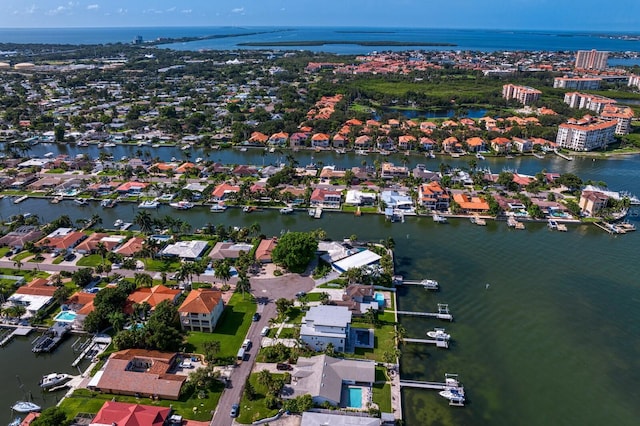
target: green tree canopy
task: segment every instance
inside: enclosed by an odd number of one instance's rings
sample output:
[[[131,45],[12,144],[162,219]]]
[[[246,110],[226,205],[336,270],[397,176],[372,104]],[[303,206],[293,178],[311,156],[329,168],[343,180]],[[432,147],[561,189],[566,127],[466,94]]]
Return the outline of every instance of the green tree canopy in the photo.
[[[293,272],[303,272],[309,263],[315,256],[318,246],[318,242],[314,236],[310,233],[300,232],[289,232],[280,238],[277,245],[272,252],[272,260],[276,263],[281,265]]]

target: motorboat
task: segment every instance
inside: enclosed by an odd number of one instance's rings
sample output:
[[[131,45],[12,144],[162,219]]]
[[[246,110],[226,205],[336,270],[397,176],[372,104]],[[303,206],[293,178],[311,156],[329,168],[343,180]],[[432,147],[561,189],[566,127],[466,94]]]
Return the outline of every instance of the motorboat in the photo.
[[[62,384],[71,379],[71,375],[60,373],[52,373],[42,377],[39,383],[39,386],[44,389],[54,387]]]
[[[109,143],[105,143],[104,146],[106,148],[115,147],[117,146],[116,143],[111,142]]]
[[[420,282],[420,284],[426,289],[432,290],[436,290],[439,288],[439,284],[438,281],[430,279],[425,279]]]
[[[20,417],[16,417],[12,422],[7,425],[10,426],[20,426],[22,423],[22,418]]]
[[[227,208],[227,206],[223,204],[215,204],[210,207],[210,211],[215,213],[219,213],[224,212]]]
[[[171,207],[180,210],[186,210],[190,209],[194,207],[194,204],[190,202],[182,200],[177,202],[171,203],[168,205]]]
[[[48,153],[44,154],[44,157],[49,158],[53,157],[54,155],[54,153],[52,152],[46,152]]]
[[[344,149],[336,149],[336,153],[339,154],[346,154],[346,150]]]
[[[281,214],[290,214],[294,212],[293,208],[289,207],[284,207],[286,208],[281,208],[280,211]]]
[[[11,407],[13,411],[15,411],[21,413],[27,413],[41,410],[41,406],[38,405],[32,402],[26,401],[18,401]]]
[[[438,214],[434,213],[432,217],[433,217],[433,221],[437,223],[447,223],[447,218]]]
[[[464,391],[462,387],[449,387],[444,390],[439,392],[439,395],[447,399],[454,404],[463,404],[465,400]]]
[[[485,157],[480,153],[476,153],[476,158],[480,160],[485,160]]]
[[[118,219],[113,223],[114,228],[118,228],[122,227],[124,223],[122,219]]]
[[[101,201],[101,207],[106,208],[113,208],[117,204],[117,200],[115,199],[105,199]]]
[[[145,209],[154,209],[159,207],[159,202],[155,200],[150,200],[152,201],[145,201],[141,202],[138,206],[138,208]]]
[[[450,336],[449,334],[445,332],[445,329],[439,328],[434,328],[434,330],[430,331],[427,332],[426,335],[431,338],[437,340],[442,340],[446,341],[450,340]],[[456,379],[451,379],[454,380]]]
[[[201,157],[197,157],[199,158],[196,158],[195,162],[197,163],[201,163],[203,160],[203,158]]]
[[[244,206],[242,210],[245,213],[250,213],[256,210],[256,207],[254,206]]]
[[[75,198],[74,201],[77,205],[81,206],[85,206],[89,203],[84,199]]]
[[[355,151],[357,155],[361,155],[365,156],[368,155],[368,152],[364,150],[360,149]]]

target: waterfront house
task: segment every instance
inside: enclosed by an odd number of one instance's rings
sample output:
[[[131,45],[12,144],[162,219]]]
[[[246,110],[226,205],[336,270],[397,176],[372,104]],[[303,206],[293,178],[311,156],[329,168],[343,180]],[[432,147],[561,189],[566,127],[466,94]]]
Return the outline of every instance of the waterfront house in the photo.
[[[478,197],[474,197],[461,193],[453,194],[453,198],[463,212],[468,213],[484,213],[488,212],[489,208],[489,204],[484,200]]]
[[[329,190],[322,188],[315,188],[311,194],[310,203],[311,207],[317,207],[339,209],[341,202],[341,193],[337,191]]]
[[[286,145],[287,141],[289,137],[289,134],[285,132],[279,132],[271,135],[268,141],[269,145],[275,145],[282,146]]]
[[[530,140],[516,137],[512,137],[512,145],[515,149],[517,151],[521,153],[530,152],[533,150],[533,144]]]
[[[152,311],[159,304],[164,301],[168,301],[172,304],[175,304],[182,292],[179,290],[175,290],[162,285],[155,285],[157,286],[139,288],[127,296],[125,311],[128,315],[134,312],[133,306],[137,304],[139,305],[145,303],[149,305]]]
[[[497,153],[506,153],[510,151],[511,149],[511,140],[507,138],[502,137],[499,137],[495,138],[490,141],[491,147],[491,149]]]
[[[442,187],[438,182],[432,181],[421,185],[420,184],[418,194],[418,203],[424,208],[428,210],[446,210],[449,208],[450,196]]]
[[[311,395],[314,403],[319,404],[328,403],[335,406],[345,406],[346,398],[345,394],[348,390],[348,385],[371,387],[375,380],[375,362],[368,360],[339,359],[324,354],[311,357],[300,357],[291,374],[291,383],[286,385],[283,390],[284,398],[293,398],[304,395]]]
[[[322,179],[330,179],[343,178],[345,175],[346,171],[344,170],[337,170],[336,166],[330,165],[332,166],[324,166],[321,171],[319,177]]]
[[[253,246],[250,244],[245,243],[223,242],[217,242],[209,253],[209,257],[214,260],[233,259],[237,259],[240,255],[241,252],[248,253],[252,250]]]
[[[159,254],[164,257],[176,257],[185,260],[191,260],[189,261],[199,260],[206,249],[208,245],[207,241],[192,240],[190,241],[179,241],[173,244],[167,245]]]
[[[588,216],[594,216],[601,210],[606,207],[609,199],[608,195],[602,192],[598,191],[582,191],[580,198],[579,203],[582,213]]]
[[[342,148],[346,146],[347,142],[347,137],[339,133],[338,133],[333,136],[332,142],[332,146],[336,148]]]
[[[322,412],[303,412],[302,415],[300,426],[324,426],[328,425],[341,426],[374,426],[391,425],[395,424],[394,414],[389,414],[393,419],[390,423],[384,422],[384,419],[375,417],[363,416],[354,417],[352,413],[344,413],[340,411],[328,411],[326,410]],[[382,416],[389,415],[386,413],[382,413]]]
[[[145,240],[140,237],[133,237],[128,240],[120,247],[114,252],[120,254],[125,257],[131,257],[138,253],[143,249]]]
[[[122,195],[129,195],[136,196],[141,194],[148,185],[147,183],[141,182],[130,181],[120,184],[116,189],[117,192]]]
[[[26,311],[22,318],[29,318],[37,314],[37,312],[46,307],[52,302],[57,287],[53,285],[47,279],[41,278],[35,278],[27,284],[18,288],[8,299],[9,304],[18,305],[25,307]]]
[[[415,136],[409,135],[401,135],[398,139],[398,148],[402,150],[409,150],[415,148],[416,140]]]
[[[262,145],[266,144],[269,139],[270,138],[266,135],[260,132],[256,132],[251,133],[251,136],[248,141],[252,143],[260,144]]]
[[[354,144],[356,149],[368,149],[371,145],[371,138],[367,135],[361,135],[356,138]]]
[[[103,426],[107,425],[126,426],[166,426],[172,410],[170,407],[163,407],[112,401],[106,401],[103,405],[93,419],[90,426]]]
[[[437,146],[437,141],[436,143],[433,139],[426,137],[421,137],[419,140],[419,148],[423,150],[428,151],[434,150]]]
[[[265,239],[261,240],[256,249],[255,256],[256,261],[263,263],[271,263],[272,259],[271,258],[271,254],[273,250],[277,244],[277,238],[271,238],[269,239]]]
[[[442,145],[444,152],[451,153],[456,153],[461,152],[462,148],[462,146],[456,137],[451,136],[443,140]]]
[[[347,307],[326,305],[318,305],[310,308],[302,320],[300,331],[300,338],[304,344],[316,351],[323,351],[330,342],[337,352],[344,352],[347,347],[352,317],[352,314]]]
[[[102,369],[94,375],[86,387],[92,390],[112,394],[157,398],[173,400],[178,400],[182,387],[188,376],[168,373],[176,363],[177,353],[170,353],[140,349],[129,349],[113,353],[108,359]]]
[[[93,233],[87,238],[75,247],[75,251],[82,254],[95,253],[98,247],[98,244],[102,243],[105,247],[107,251],[110,251],[121,244],[127,237],[120,235],[112,235],[104,233]]]
[[[394,190],[387,190],[380,193],[380,198],[383,202],[386,207],[394,209],[398,209],[407,212],[412,212],[414,209],[414,203],[412,198],[406,192],[402,191],[402,192]]]
[[[420,179],[423,181],[437,181],[439,182],[441,178],[439,172],[432,171],[428,170],[424,164],[417,164],[415,168],[413,169],[412,173],[413,177]]]
[[[224,304],[221,291],[200,288],[192,290],[178,309],[182,330],[209,332],[213,332],[224,310]]]
[[[36,241],[35,245],[52,251],[55,253],[65,252],[73,249],[79,243],[86,238],[85,234],[79,231],[75,231],[71,228],[59,228],[54,231],[37,242]]]
[[[350,269],[371,268],[376,268],[379,263],[381,256],[368,249],[360,250],[354,250],[350,249],[346,251],[346,256],[339,259],[331,264],[332,268],[340,273],[344,273]]]
[[[18,251],[22,250],[25,243],[39,240],[42,236],[42,232],[35,226],[23,225],[12,231],[0,238],[0,246],[7,246]]]
[[[307,133],[303,132],[296,132],[291,135],[289,139],[290,143],[290,145],[292,148],[304,146],[309,137]]]
[[[243,177],[256,176],[258,175],[258,171],[255,167],[247,165],[237,165],[231,172],[232,174],[236,176]]]
[[[365,192],[358,190],[348,190],[345,197],[345,204],[349,205],[358,206],[375,206],[377,199],[377,194],[373,192]]]
[[[404,166],[396,166],[392,163],[386,162],[382,163],[380,173],[381,178],[386,179],[400,178],[404,178],[409,176],[409,171],[408,167]]]
[[[312,136],[311,141],[311,146],[315,148],[325,148],[329,147],[330,139],[329,135],[322,133],[317,133]]]
[[[225,182],[220,184],[216,186],[212,192],[211,197],[212,201],[223,201],[227,199],[232,195],[240,191],[240,187],[236,185],[231,185]]]
[[[474,137],[470,138],[465,141],[469,152],[475,152],[484,151],[485,149],[485,142],[482,138],[478,137]]]

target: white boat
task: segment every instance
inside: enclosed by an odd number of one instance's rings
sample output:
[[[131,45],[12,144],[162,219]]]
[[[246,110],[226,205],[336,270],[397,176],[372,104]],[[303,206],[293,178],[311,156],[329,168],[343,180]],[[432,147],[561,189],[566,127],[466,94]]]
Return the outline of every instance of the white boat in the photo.
[[[368,155],[367,151],[360,149],[356,151],[357,156],[358,155],[362,155],[364,156]]]
[[[558,225],[557,221],[553,220],[554,219],[549,219],[548,222],[548,227],[551,229],[558,229]]]
[[[247,150],[247,148],[245,147],[241,147],[239,150],[242,152],[246,152]]]
[[[485,157],[481,154],[480,153],[476,153],[476,158],[480,160],[485,160]]]
[[[52,152],[46,152],[48,153],[44,154],[44,157],[49,158],[54,156],[54,153]]]
[[[158,201],[154,200],[150,201],[145,201],[141,202],[138,206],[138,208],[145,209],[154,209],[159,207],[159,205]]]
[[[106,143],[105,142],[104,147],[115,147],[118,146],[114,143]]]
[[[10,426],[20,426],[22,423],[22,418],[20,417],[16,417],[12,422],[7,425]]]
[[[170,203],[169,206],[176,209],[181,210],[186,210],[190,209],[194,207],[194,204],[190,202],[182,200],[174,203]]]
[[[77,205],[81,206],[85,206],[89,203],[84,199],[77,198],[73,200]]]
[[[45,389],[57,386],[62,384],[71,379],[71,375],[60,373],[52,373],[42,377],[39,383],[40,387]]]
[[[430,279],[425,279],[421,281],[420,284],[424,286],[425,289],[436,290],[439,288],[439,284],[438,281]]]
[[[176,162],[177,161],[176,157],[171,157],[171,161],[170,159],[171,162]]]
[[[184,144],[181,148],[181,150],[185,151],[191,148],[191,145],[187,144],[185,146]]]
[[[286,208],[281,208],[280,211],[281,214],[290,214],[294,212],[293,208],[289,207],[284,207]]]
[[[439,328],[434,328],[434,330],[426,332],[427,336],[433,339],[438,340],[442,340],[446,341],[450,340],[450,336],[449,334],[445,332],[445,329]]]
[[[152,148],[156,148],[160,147],[160,144],[152,144],[152,146],[151,144]]]
[[[15,411],[21,413],[27,413],[41,410],[40,406],[32,402],[26,401],[18,401],[11,407],[13,411]]]
[[[203,160],[203,158],[201,157],[197,157],[199,158],[196,158],[195,162],[197,163],[201,163]]]
[[[117,219],[114,223],[113,226],[114,228],[118,228],[118,229],[122,227],[124,223],[125,222],[121,219]]]
[[[224,212],[227,208],[227,206],[223,204],[215,204],[210,207],[210,211],[215,213]]]
[[[271,147],[269,150],[270,153],[274,153],[276,149],[275,147]]]
[[[106,208],[113,208],[117,204],[117,200],[115,199],[105,199],[101,201],[101,207]]]
[[[433,221],[437,223],[447,223],[447,218],[436,213],[434,213],[432,217],[433,217]]]
[[[336,149],[336,153],[339,154],[346,154],[346,150],[344,149]]]
[[[463,404],[465,401],[464,390],[460,387],[451,387],[439,392],[439,395],[447,399],[454,404]]]

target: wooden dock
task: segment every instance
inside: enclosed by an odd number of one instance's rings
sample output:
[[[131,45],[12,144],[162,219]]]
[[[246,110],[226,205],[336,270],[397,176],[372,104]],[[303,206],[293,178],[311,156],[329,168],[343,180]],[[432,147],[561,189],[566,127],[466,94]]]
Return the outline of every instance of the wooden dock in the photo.
[[[32,328],[28,327],[15,327],[14,330],[4,336],[0,342],[0,347],[4,346],[12,340],[14,336],[27,336],[32,330]]]
[[[626,223],[618,224],[612,224],[605,222],[593,222],[596,226],[610,234],[625,234],[628,232],[632,232],[636,230],[635,226],[632,224],[624,224]]]
[[[446,387],[446,383],[436,382],[416,381],[410,380],[400,380],[400,387],[408,387],[426,389],[440,390],[444,390]]]
[[[440,348],[448,349],[449,347],[449,342],[445,340],[423,339],[407,338],[403,338],[404,342],[411,343],[433,344]]]
[[[515,217],[511,216],[509,216],[507,220],[507,222],[508,226],[513,228],[517,230],[524,230],[525,228],[524,224],[516,220]]]
[[[448,305],[444,304],[438,304],[438,312],[433,313],[429,312],[424,312],[402,311],[396,311],[398,315],[404,315],[415,316],[428,317],[440,319],[444,320],[453,321],[453,316],[449,312]]]

